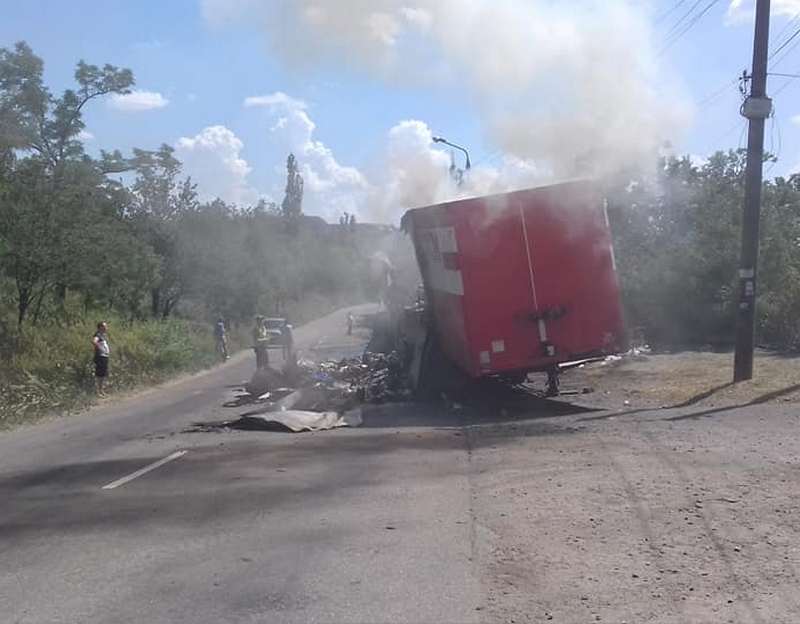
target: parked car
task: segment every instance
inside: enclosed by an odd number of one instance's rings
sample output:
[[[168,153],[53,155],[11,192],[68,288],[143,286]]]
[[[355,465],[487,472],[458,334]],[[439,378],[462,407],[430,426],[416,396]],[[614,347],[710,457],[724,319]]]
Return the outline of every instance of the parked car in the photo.
[[[264,326],[269,339],[270,346],[285,346],[287,332],[285,328],[290,327],[285,318],[273,317],[268,317],[264,319]]]

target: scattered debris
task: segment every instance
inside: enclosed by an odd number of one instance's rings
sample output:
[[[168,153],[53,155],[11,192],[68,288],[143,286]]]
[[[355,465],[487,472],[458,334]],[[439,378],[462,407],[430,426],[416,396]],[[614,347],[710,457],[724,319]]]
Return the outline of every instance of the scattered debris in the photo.
[[[260,397],[269,392],[275,389],[288,386],[287,375],[267,366],[256,370],[249,382],[243,387],[253,398]]]
[[[362,421],[359,403],[379,403],[409,399],[411,395],[401,358],[395,351],[387,354],[367,352],[361,357],[315,363],[308,360],[300,360],[289,371],[281,372],[268,367],[258,369],[244,388],[245,392],[226,404],[229,408],[250,405],[251,409],[240,414],[238,418],[219,422],[197,423],[189,431],[221,431],[233,429],[301,432],[324,430],[347,426],[360,426]]]
[[[624,360],[642,361],[646,361],[651,353],[651,348],[647,345],[641,345],[630,349],[626,352],[616,355],[611,355],[607,356],[602,360],[601,365],[614,364],[620,363]]]
[[[327,389],[332,394],[339,394],[341,399],[354,399],[358,402],[378,403],[402,400],[408,400],[412,394],[408,382],[401,357],[395,350],[387,354],[367,352],[360,358],[347,358],[337,361],[328,361],[316,364],[305,361],[298,363],[298,374],[303,382]]]

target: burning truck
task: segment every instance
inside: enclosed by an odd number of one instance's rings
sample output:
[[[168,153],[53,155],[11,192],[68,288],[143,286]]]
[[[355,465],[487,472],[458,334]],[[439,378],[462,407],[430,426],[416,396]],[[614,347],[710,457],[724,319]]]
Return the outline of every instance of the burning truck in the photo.
[[[621,300],[605,200],[596,185],[587,181],[577,181],[496,195],[464,199],[410,210],[403,216],[402,227],[411,236],[424,285],[424,304],[405,310],[400,335],[410,349],[410,377],[417,390],[439,386],[447,369],[466,379],[497,377],[521,383],[530,372],[543,371],[548,374],[548,394],[557,394],[559,373],[570,365],[626,350]]]
[[[261,411],[245,414],[295,430],[337,427],[353,423],[338,417],[360,402],[402,401],[413,395],[423,398],[460,392],[474,380],[488,377],[521,384],[531,372],[547,372],[547,394],[559,394],[559,374],[568,367],[626,350],[621,301],[605,201],[595,184],[579,181],[495,195],[465,199],[410,210],[403,216],[402,227],[410,235],[423,284],[415,305],[405,307],[406,300],[393,278],[394,269],[388,261],[381,261],[383,312],[360,316],[358,324],[371,330],[370,346],[362,358],[316,363],[308,361],[294,362],[282,372],[262,367],[248,384],[249,402],[267,402]],[[348,316],[348,334],[355,319]]]

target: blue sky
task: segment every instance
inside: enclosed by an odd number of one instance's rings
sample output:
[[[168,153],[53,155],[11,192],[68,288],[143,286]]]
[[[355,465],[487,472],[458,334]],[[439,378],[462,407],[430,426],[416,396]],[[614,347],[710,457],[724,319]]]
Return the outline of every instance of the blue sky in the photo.
[[[539,77],[518,94],[493,97],[485,87],[494,79],[480,46],[498,45],[489,22],[485,41],[456,42],[452,31],[432,37],[431,17],[411,0],[398,5],[408,23],[419,27],[418,33],[401,40],[389,15],[393,0],[379,0],[368,42],[337,16],[327,16],[331,42],[321,41],[320,31],[293,34],[297,19],[318,19],[315,5],[335,4],[304,2],[306,13],[286,19],[286,0],[260,3],[251,0],[89,1],[91,0],[6,2],[0,24],[0,47],[25,39],[45,61],[46,81],[56,92],[68,86],[77,59],[132,68],[140,93],[129,99],[96,103],[87,112],[87,150],[153,148],[164,142],[175,145],[206,196],[217,194],[243,204],[263,195],[280,199],[283,160],[289,148],[299,152],[305,167],[309,210],[331,217],[345,209],[366,213],[386,196],[412,203],[416,200],[403,185],[433,178],[415,168],[446,166],[450,156],[426,144],[432,130],[470,147],[473,158],[493,185],[508,172],[507,154],[514,156],[511,178],[531,169],[516,159],[530,156],[525,145],[498,129],[498,108],[541,110],[532,127],[561,103],[542,104],[541,89],[569,90],[569,86]],[[702,157],[717,149],[744,145],[744,121],[737,115],[740,99],[734,79],[750,62],[752,43],[752,0],[703,0],[683,23],[678,22],[696,0],[640,2],[611,2],[631,9],[636,20],[600,9],[596,21],[609,20],[609,34],[620,23],[621,56],[620,71],[645,64],[651,92],[644,95],[636,84],[631,102],[650,102],[661,117],[648,118],[648,129],[666,119],[658,137],[672,139],[676,151]],[[783,175],[800,169],[800,79],[770,77],[770,93],[788,84],[775,98],[776,119],[768,121],[767,144],[781,159],[769,175]],[[543,15],[556,15],[561,25],[530,32],[530,50],[521,59],[551,54],[553,67],[570,66],[581,79],[593,75],[593,68],[577,67],[561,37],[576,38],[569,21],[584,18],[546,1],[507,0],[507,6],[525,12],[533,5],[550,5]],[[773,0],[772,34],[778,45],[800,27],[800,0]],[[771,70],[800,75],[800,35],[773,59],[781,62]],[[603,108],[605,97],[601,92],[597,102],[564,105],[589,118],[594,107]],[[677,40],[670,37],[708,4],[710,10]],[[382,49],[372,47],[376,31],[394,56],[383,66]],[[474,71],[457,58],[465,49],[477,59],[474,72],[462,80],[461,73]],[[347,0],[340,5],[346,11],[373,5],[365,1]],[[632,24],[644,25],[634,34],[624,29]],[[592,5],[591,0],[578,0],[574,5]],[[530,13],[532,25],[543,14]],[[402,158],[416,161],[410,169]],[[477,6],[484,0],[463,0]],[[592,137],[591,119],[585,131]]]

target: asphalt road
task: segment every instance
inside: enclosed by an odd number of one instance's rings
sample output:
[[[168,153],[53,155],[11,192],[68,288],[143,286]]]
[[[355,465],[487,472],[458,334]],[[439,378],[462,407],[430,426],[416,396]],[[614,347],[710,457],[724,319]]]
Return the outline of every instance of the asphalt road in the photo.
[[[473,562],[469,491],[464,437],[451,430],[394,426],[394,415],[374,417],[365,428],[301,434],[259,432],[185,433],[193,422],[232,417],[232,410],[223,406],[254,368],[251,354],[242,354],[218,369],[82,414],[0,435],[0,619],[4,622],[56,623],[143,622],[467,622],[476,620],[481,599]],[[346,337],[344,310],[296,330],[298,348],[320,357],[345,355],[363,349],[365,336]],[[186,453],[114,489],[102,488],[180,450]]]
[[[33,623],[406,622],[717,623],[794,624],[800,611],[800,416],[793,405],[710,406],[702,400],[678,409],[595,409],[590,396],[548,402],[503,391],[480,393],[465,403],[366,406],[360,428],[298,434],[261,432],[187,433],[192,423],[231,418],[237,410],[223,406],[253,370],[252,356],[245,354],[217,369],[89,412],[0,435],[0,621]],[[296,331],[297,343],[311,355],[335,357],[363,349],[366,335],[344,336],[344,310]]]

